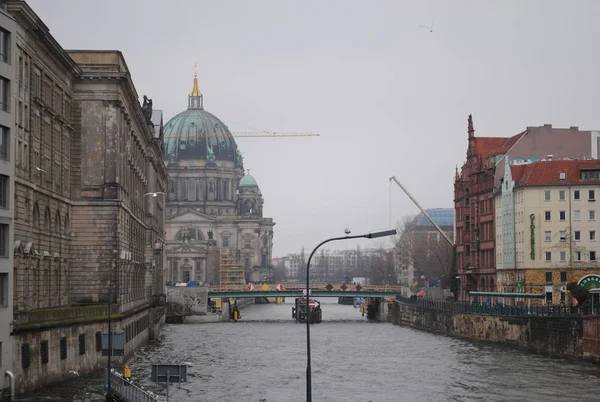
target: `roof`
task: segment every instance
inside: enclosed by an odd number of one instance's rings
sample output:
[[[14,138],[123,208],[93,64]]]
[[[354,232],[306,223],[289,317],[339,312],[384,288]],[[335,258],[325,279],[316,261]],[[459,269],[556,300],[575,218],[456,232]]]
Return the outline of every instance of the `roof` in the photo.
[[[509,151],[521,138],[526,132],[521,133],[510,137],[475,137],[475,144],[476,152],[484,158],[497,154],[503,154]]]
[[[437,208],[435,209],[426,209],[426,211],[431,217],[436,224],[442,227],[445,226],[454,226],[455,214],[455,210],[452,208]],[[414,222],[416,226],[427,226],[434,227],[431,223],[421,211],[415,218]]]
[[[248,173],[240,180],[239,187],[258,187],[258,185],[255,179],[252,175]]]
[[[580,172],[583,170],[600,170],[600,160],[566,160],[540,161],[524,165],[511,165],[511,172],[516,186],[581,185],[595,185],[600,184],[600,180],[582,180]],[[565,172],[565,179],[560,179],[560,172]]]

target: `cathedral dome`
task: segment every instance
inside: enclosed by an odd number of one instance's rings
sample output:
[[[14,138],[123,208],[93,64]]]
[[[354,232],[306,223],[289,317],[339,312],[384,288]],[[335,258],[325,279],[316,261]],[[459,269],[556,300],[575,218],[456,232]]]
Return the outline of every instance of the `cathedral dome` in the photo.
[[[258,185],[254,177],[248,173],[240,180],[239,184],[239,188],[250,187],[258,187]]]
[[[237,149],[237,145],[231,133],[225,124],[215,116],[203,109],[203,97],[198,88],[197,77],[194,77],[194,83],[192,91],[188,97],[188,109],[171,118],[164,126],[164,150],[165,158],[169,160],[205,160],[210,161],[221,160],[237,162],[241,163],[241,155]]]

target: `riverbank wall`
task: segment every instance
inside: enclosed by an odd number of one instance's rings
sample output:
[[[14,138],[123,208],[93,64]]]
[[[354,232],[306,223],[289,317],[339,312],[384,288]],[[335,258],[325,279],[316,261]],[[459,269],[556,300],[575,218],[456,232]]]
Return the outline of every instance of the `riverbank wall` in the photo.
[[[483,306],[473,306],[450,302],[418,300],[413,302],[399,301],[393,304],[389,317],[390,321],[397,325],[406,326],[432,333],[470,340],[483,341],[507,345],[538,354],[600,362],[600,317],[596,315],[585,315],[580,311],[566,307],[552,309],[552,307],[530,308],[487,308]]]

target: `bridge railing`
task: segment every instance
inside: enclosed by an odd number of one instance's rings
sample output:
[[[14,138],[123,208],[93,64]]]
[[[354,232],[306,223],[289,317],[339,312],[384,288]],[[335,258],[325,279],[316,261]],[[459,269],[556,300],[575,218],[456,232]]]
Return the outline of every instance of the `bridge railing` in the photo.
[[[600,308],[592,306],[591,304],[585,303],[581,306],[553,305],[547,305],[533,304],[528,306],[524,305],[513,306],[500,304],[492,305],[466,301],[452,301],[436,300],[424,298],[398,298],[397,302],[404,303],[413,304],[419,307],[444,311],[455,313],[480,314],[504,316],[540,316],[563,317],[589,315],[600,315]]]
[[[111,385],[111,392],[126,402],[160,402],[161,400],[158,396],[149,391],[145,390],[138,386],[127,380],[119,373],[115,371],[111,371],[110,379]]]
[[[374,291],[383,291],[400,293],[401,287],[392,285],[362,285],[346,284],[345,292],[359,291],[357,292]],[[225,286],[209,286],[209,292],[241,291],[249,291],[248,285],[227,285]],[[263,289],[264,284],[253,284],[253,292],[270,291],[277,290],[277,284],[267,284],[267,289]],[[283,284],[284,289],[289,291],[298,290],[300,291],[306,289],[306,284],[298,283]],[[310,285],[310,289],[315,290],[327,290],[327,283],[316,283]],[[331,292],[344,291],[341,285],[332,285]],[[360,290],[356,290],[358,285]]]

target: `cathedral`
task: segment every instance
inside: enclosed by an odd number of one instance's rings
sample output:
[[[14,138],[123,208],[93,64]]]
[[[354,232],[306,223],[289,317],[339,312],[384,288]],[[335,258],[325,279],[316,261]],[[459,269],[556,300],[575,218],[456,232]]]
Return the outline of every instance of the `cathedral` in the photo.
[[[188,97],[188,108],[170,119],[164,126],[164,156],[170,181],[166,190],[167,286],[184,282],[217,286],[240,285],[251,282],[271,282],[274,270],[271,264],[274,221],[263,217],[263,198],[259,187],[254,177],[244,170],[243,159],[232,134],[223,122],[204,109],[203,96],[199,89],[197,76],[195,74],[192,89]]]

